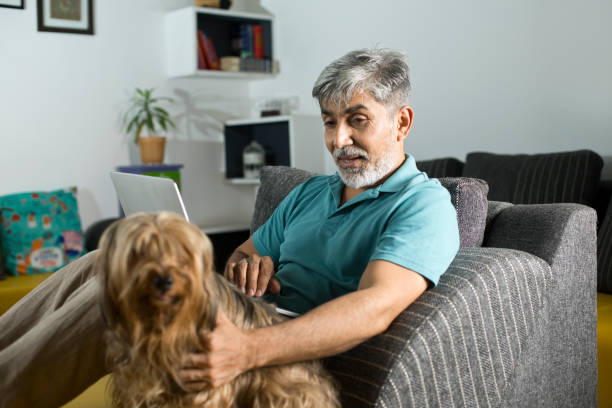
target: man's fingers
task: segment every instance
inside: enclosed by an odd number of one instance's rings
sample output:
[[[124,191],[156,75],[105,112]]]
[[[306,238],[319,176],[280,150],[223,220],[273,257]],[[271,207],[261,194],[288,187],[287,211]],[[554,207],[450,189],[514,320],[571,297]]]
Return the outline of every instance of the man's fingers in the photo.
[[[242,262],[242,261],[238,263],[239,271],[237,279],[233,281],[244,294],[247,280],[248,265],[248,262],[244,261],[246,262]]]
[[[206,371],[199,369],[184,369],[179,371],[179,376],[182,382],[186,384],[196,382],[206,382],[208,379],[206,375]]]
[[[275,294],[279,294],[281,290],[281,286],[280,282],[277,278],[273,277],[269,282],[267,288],[270,293]]]
[[[207,367],[209,363],[207,354],[203,353],[191,353],[186,355],[182,358],[181,365],[182,370],[186,370],[190,369],[203,367]]]
[[[257,281],[256,296],[261,296],[265,293],[268,283],[274,274],[274,266],[273,262],[269,256],[267,256],[262,258],[261,263],[259,276]]]
[[[246,293],[251,296],[254,296],[257,288],[258,277],[261,273],[260,267],[261,259],[258,255],[252,255],[248,262],[248,271]]]
[[[233,262],[227,264],[225,272],[225,277],[230,281],[234,281],[234,269],[236,265],[237,264]]]

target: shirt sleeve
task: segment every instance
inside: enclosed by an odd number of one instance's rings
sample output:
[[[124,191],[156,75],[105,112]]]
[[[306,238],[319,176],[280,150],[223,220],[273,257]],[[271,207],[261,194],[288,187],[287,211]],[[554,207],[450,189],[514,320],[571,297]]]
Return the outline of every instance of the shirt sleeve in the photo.
[[[297,198],[302,190],[302,184],[293,189],[281,202],[276,208],[270,218],[253,233],[252,240],[256,250],[260,256],[269,256],[273,261],[276,266],[279,262],[281,245],[284,241],[284,232],[292,210],[295,206]]]
[[[378,259],[389,261],[418,273],[427,279],[430,287],[437,285],[440,277],[446,270],[454,258],[459,248],[459,235],[456,211],[450,200],[450,195],[444,187],[436,184],[420,191],[407,199],[398,206],[388,219],[387,225],[380,237],[370,261]]]

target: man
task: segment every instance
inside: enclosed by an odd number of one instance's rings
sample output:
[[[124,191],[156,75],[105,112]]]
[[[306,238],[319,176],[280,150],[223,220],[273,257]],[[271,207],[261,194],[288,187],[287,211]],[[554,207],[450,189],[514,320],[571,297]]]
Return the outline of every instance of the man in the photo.
[[[338,175],[314,177],[292,191],[267,222],[231,255],[225,271],[226,276],[251,296],[263,296],[283,308],[299,312],[301,316],[276,326],[248,331],[239,329],[219,313],[217,326],[207,340],[211,352],[186,355],[182,378],[194,392],[209,384],[217,386],[254,367],[322,357],[342,352],[385,330],[397,315],[437,281],[453,259],[459,245],[456,215],[447,190],[417,170],[413,158],[404,154],[403,143],[412,126],[413,112],[408,103],[409,82],[407,65],[402,54],[387,50],[363,50],[349,53],[324,69],[314,87],[312,95],[318,99],[325,129],[325,142],[338,167]],[[104,363],[103,320],[97,304],[97,281],[91,275],[95,253],[84,256],[57,272],[0,318],[0,407],[56,407],[69,400],[106,372]]]
[[[354,51],[335,61],[323,70],[313,89],[313,96],[318,99],[325,130],[325,142],[337,165],[338,175],[314,177],[292,191],[267,222],[233,253],[228,262],[224,275],[251,296],[263,296],[282,307],[304,315],[276,326],[253,330],[238,329],[220,312],[217,326],[207,340],[210,350],[207,354],[193,354],[186,357],[183,379],[195,391],[208,384],[217,386],[252,368],[323,357],[342,352],[384,331],[397,316],[430,286],[435,285],[454,257],[459,245],[456,215],[447,191],[435,180],[430,180],[416,169],[414,159],[404,154],[404,141],[413,124],[413,109],[408,105],[409,77],[405,57],[398,52],[379,49]]]

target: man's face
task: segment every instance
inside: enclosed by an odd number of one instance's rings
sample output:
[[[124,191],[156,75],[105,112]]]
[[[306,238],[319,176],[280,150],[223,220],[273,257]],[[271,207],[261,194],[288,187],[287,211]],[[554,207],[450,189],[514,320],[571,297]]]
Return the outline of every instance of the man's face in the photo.
[[[398,165],[397,160],[403,160],[403,143],[397,140],[395,121],[394,115],[390,115],[384,105],[378,102],[367,93],[355,93],[348,104],[342,107],[328,105],[320,107],[324,125],[326,146],[335,160],[340,176],[346,185],[353,188],[364,188],[376,185]]]

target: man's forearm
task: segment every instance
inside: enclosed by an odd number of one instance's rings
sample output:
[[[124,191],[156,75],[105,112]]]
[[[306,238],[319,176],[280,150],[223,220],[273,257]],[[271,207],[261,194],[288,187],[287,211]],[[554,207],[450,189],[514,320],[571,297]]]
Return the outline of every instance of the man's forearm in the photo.
[[[373,288],[354,292],[338,298],[316,308],[301,317],[285,322],[279,325],[258,329],[249,332],[250,355],[253,359],[251,368],[319,358],[343,352],[384,331],[396,315],[385,310],[385,302],[381,300],[381,294],[379,290]]]

